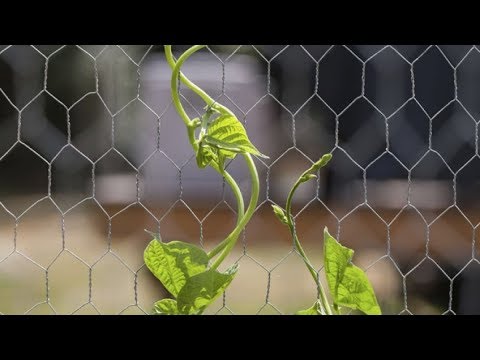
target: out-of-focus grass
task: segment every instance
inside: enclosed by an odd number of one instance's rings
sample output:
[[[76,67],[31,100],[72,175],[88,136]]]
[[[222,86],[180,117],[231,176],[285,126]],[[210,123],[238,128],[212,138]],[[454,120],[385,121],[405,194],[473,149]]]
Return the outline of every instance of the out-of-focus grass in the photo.
[[[109,228],[108,219],[93,202],[87,202],[62,217],[48,199],[34,206],[18,223],[15,252],[12,222],[0,217],[0,312],[10,314],[28,313],[37,314],[45,313],[78,314],[134,314],[150,312],[153,302],[167,295],[161,286],[143,265],[143,251],[151,237],[142,229],[157,230],[159,225],[140,207],[132,207],[113,217],[119,209],[110,209],[112,220]],[[294,251],[288,232],[275,219],[268,207],[255,215],[226,263],[239,262],[240,271],[224,297],[217,300],[206,313],[264,314],[291,313],[310,306],[316,298],[316,287],[298,254]],[[227,234],[235,220],[233,213],[218,211],[200,224],[184,209],[173,211],[159,223],[164,242],[175,239],[200,243],[209,249]],[[355,263],[364,267],[370,266],[368,273],[385,313],[398,313],[404,308],[401,293],[401,278],[388,257],[378,260],[385,254],[382,248],[358,247]],[[326,222],[321,216],[311,214],[298,220],[298,231],[305,240],[305,247],[314,265],[320,269],[322,262],[322,229]],[[376,235],[370,231],[363,236]]]

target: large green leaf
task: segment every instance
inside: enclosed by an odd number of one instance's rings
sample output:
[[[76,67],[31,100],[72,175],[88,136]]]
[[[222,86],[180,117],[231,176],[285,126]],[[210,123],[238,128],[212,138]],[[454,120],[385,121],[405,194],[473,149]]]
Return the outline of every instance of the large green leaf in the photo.
[[[154,305],[154,310],[156,315],[179,315],[177,304],[176,300],[170,299],[163,299],[159,301],[157,301]]]
[[[231,282],[236,274],[237,268],[235,265],[225,273],[221,273],[215,270],[211,269],[196,275],[188,279],[185,285],[181,290],[177,297],[178,307],[179,311],[184,314],[189,314],[201,312],[219,296],[221,295]]]
[[[204,271],[208,264],[208,255],[201,249],[191,244],[178,241],[173,241],[168,243],[164,243],[154,239],[149,244],[145,250],[144,255],[144,259],[145,263],[149,269],[162,283],[165,287],[172,295],[177,296],[185,284],[188,278]]]
[[[223,155],[228,158],[233,158],[238,153],[248,153],[262,157],[266,157],[265,155],[261,154],[251,142],[248,137],[245,129],[239,120],[234,116],[230,114],[222,114],[209,124],[205,138],[205,142],[218,148]]]
[[[319,301],[317,300],[310,308],[303,310],[297,312],[296,315],[324,315],[326,314],[322,311],[322,307]]]
[[[327,228],[325,228],[324,235],[324,245],[325,267],[327,280],[334,304],[362,311],[366,314],[373,315],[381,314],[381,310],[379,306],[371,284],[363,270],[352,264],[351,261],[354,251],[338,243],[336,239],[329,234]]]

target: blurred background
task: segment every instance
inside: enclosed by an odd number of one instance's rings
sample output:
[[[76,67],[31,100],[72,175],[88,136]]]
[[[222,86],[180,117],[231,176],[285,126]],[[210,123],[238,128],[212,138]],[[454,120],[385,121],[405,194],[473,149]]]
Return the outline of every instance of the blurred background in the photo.
[[[476,242],[480,211],[480,159],[478,153],[478,121],[480,117],[480,53],[476,46],[372,45],[345,46],[337,45],[214,45],[194,55],[183,67],[185,74],[221,103],[229,107],[246,126],[250,139],[269,159],[255,159],[262,184],[258,209],[225,264],[239,261],[240,271],[224,296],[208,310],[213,314],[288,314],[310,306],[316,298],[316,288],[294,246],[286,228],[277,221],[270,208],[273,203],[283,206],[291,186],[302,172],[326,152],[333,152],[333,161],[321,171],[318,181],[303,185],[296,194],[294,205],[298,233],[316,268],[322,268],[323,227],[327,226],[340,242],[356,250],[354,262],[366,270],[385,314],[480,314],[480,267]],[[168,295],[143,264],[143,250],[152,237],[143,230],[159,233],[164,241],[183,240],[211,249],[228,234],[236,222],[236,205],[233,195],[217,173],[210,169],[198,169],[182,123],[170,101],[170,70],[164,59],[163,46],[140,45],[0,46],[0,313],[149,314],[155,301]],[[239,158],[227,165],[248,200],[250,187],[247,168]],[[191,118],[202,114],[204,104],[186,88],[181,88],[185,106]],[[173,46],[177,56],[189,46]]]

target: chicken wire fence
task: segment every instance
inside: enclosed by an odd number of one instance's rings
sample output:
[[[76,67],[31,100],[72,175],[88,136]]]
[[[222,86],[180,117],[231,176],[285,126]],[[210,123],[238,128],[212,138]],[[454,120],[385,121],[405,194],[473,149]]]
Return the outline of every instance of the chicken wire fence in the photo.
[[[221,103],[231,108],[245,125],[252,142],[270,159],[256,159],[262,188],[257,210],[226,263],[239,262],[240,272],[223,297],[210,308],[210,313],[288,314],[312,304],[317,292],[285,228],[274,218],[270,204],[283,205],[289,189],[300,173],[326,152],[332,152],[333,160],[321,173],[317,183],[300,188],[294,203],[297,231],[318,271],[322,271],[322,230],[325,225],[343,243],[357,250],[353,261],[367,270],[385,314],[448,314],[480,312],[478,306],[480,270],[476,242],[480,213],[478,205],[480,159],[478,149],[480,51],[476,46],[364,45],[289,45],[212,46],[188,60],[184,72]],[[236,207],[233,195],[216,172],[197,168],[182,122],[172,107],[169,84],[171,71],[165,61],[162,46],[119,45],[17,46],[2,46],[0,50],[0,313],[150,314],[153,302],[168,295],[143,264],[143,250],[151,237],[144,229],[161,234],[162,239],[190,241],[211,250],[235,225]],[[239,158],[227,165],[247,198],[249,194],[248,173]],[[180,93],[190,116],[201,116],[204,104],[183,86]],[[174,45],[177,55],[187,47]]]

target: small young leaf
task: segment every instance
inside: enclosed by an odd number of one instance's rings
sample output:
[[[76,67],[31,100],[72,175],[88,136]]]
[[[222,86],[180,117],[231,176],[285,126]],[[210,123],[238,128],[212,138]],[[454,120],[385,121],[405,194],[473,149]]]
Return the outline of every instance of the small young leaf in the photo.
[[[280,207],[276,205],[272,204],[272,207],[275,214],[278,219],[284,224],[288,224],[288,220],[286,216],[285,211]]]
[[[300,182],[306,182],[312,179],[318,178],[317,177],[317,176],[313,174],[307,174],[303,175],[300,179]]]
[[[325,268],[327,280],[334,304],[347,307],[351,309],[357,309],[369,315],[376,315],[381,314],[381,310],[379,306],[372,287],[364,271],[351,263],[354,251],[338,243],[337,240],[330,235],[327,228],[324,229],[324,246]]]
[[[209,261],[208,256],[203,250],[191,244],[178,241],[173,241],[166,244],[154,239],[149,244],[145,250],[144,255],[144,260],[147,267],[162,283],[165,287],[173,296],[177,296],[185,284],[188,278],[205,271]]]
[[[179,314],[177,306],[177,301],[172,299],[163,299],[159,301],[157,301],[154,305],[154,313],[157,315],[179,315]]]
[[[216,149],[213,149],[211,146],[201,143],[197,151],[196,156],[197,166],[200,168],[204,168],[212,162],[212,161],[218,164],[218,157]]]
[[[209,125],[205,139],[207,142],[213,146],[217,146],[224,155],[225,157],[232,158],[238,153],[249,153],[261,157],[268,158],[259,152],[253,144],[249,140],[245,129],[241,123],[236,117],[229,114],[222,114]]]
[[[297,315],[325,315],[325,314],[322,310],[322,308],[320,302],[317,300],[311,307],[305,310],[298,311],[296,314]]]
[[[232,281],[236,273],[236,267],[232,267],[223,274],[215,270],[210,269],[196,275],[188,279],[186,283],[178,295],[177,299],[179,311],[184,314],[193,314],[203,310],[219,296],[220,296]]]

